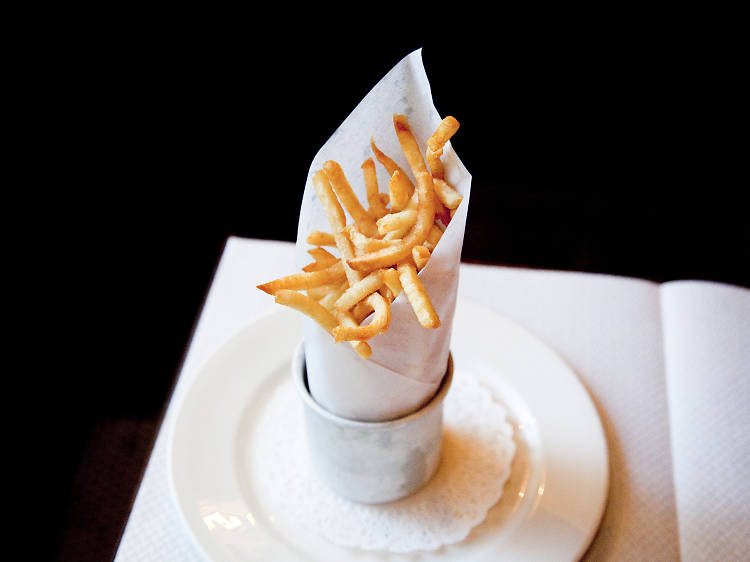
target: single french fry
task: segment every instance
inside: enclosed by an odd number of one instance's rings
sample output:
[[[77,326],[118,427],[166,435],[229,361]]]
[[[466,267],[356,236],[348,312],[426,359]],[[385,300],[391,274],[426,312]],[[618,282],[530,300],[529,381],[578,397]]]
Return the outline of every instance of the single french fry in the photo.
[[[339,262],[339,259],[334,257],[335,258],[326,258],[319,261],[315,261],[308,264],[302,267],[302,271],[307,272],[320,271],[327,268],[336,263]]]
[[[337,301],[335,305],[336,309],[342,311],[349,310],[359,302],[363,300],[368,296],[378,290],[383,284],[383,270],[378,270],[371,273],[355,284],[351,285],[341,296]]]
[[[318,302],[320,302],[322,298],[329,294],[333,286],[334,285],[321,285],[323,286],[309,288],[306,292],[309,297]]]
[[[416,140],[413,135],[406,119],[403,115],[395,115],[394,120],[394,126],[403,151],[411,167],[417,181],[418,214],[416,223],[401,241],[387,248],[351,259],[345,258],[349,266],[353,269],[366,272],[393,265],[411,256],[411,248],[423,243],[434,223],[435,213],[435,196],[432,176],[427,170]]]
[[[400,171],[408,181],[411,186],[410,192],[414,190],[414,185],[400,166],[392,159],[385,154],[377,147],[372,138],[371,139],[371,147],[378,161],[383,165],[390,176],[392,176],[396,171]]]
[[[334,240],[342,260],[345,265],[344,270],[345,274],[350,286],[361,279],[361,274],[357,271],[353,270],[348,264],[348,260],[354,259],[354,252],[352,248],[351,243],[345,232],[346,222],[346,216],[336,196],[326,173],[322,169],[313,176],[313,184],[319,199],[326,215],[333,234]]]
[[[371,157],[363,161],[362,168],[369,207],[368,211],[373,219],[377,220],[389,212],[380,197],[375,166],[374,162]]]
[[[406,262],[402,262],[397,267],[399,278],[405,294],[410,303],[419,323],[424,327],[430,329],[435,329],[440,327],[441,323],[438,315],[421,281],[413,264]]]
[[[347,227],[347,232],[357,254],[367,253],[389,247],[394,243],[392,241],[367,237],[360,232],[355,228]]]
[[[341,323],[333,330],[333,334],[337,342],[342,341],[349,341],[353,340],[366,341],[383,331],[387,330],[391,317],[390,304],[380,294],[376,292],[367,297],[367,302],[374,310],[371,320],[367,325],[348,325]]]
[[[440,178],[433,177],[433,184],[437,198],[450,210],[454,210],[458,207],[462,200],[462,196],[451,186],[444,180]]]
[[[389,181],[389,200],[392,212],[398,212],[405,208],[414,190],[412,185],[403,171],[399,169],[394,172]]]
[[[345,264],[341,261],[337,261],[336,263],[320,271],[306,272],[287,276],[256,286],[260,289],[267,293],[272,295],[281,290],[308,290],[312,288],[335,283],[345,278]]]
[[[418,213],[418,209],[411,209],[407,208],[399,212],[388,214],[378,219],[377,224],[378,230],[381,235],[385,235],[393,231],[406,231],[413,226],[417,219]]]
[[[332,313],[335,312],[335,303],[338,299],[341,296],[348,286],[348,282],[344,281],[343,283],[337,286],[332,286],[330,285],[318,288],[326,292],[317,299],[319,303]],[[315,299],[315,297],[308,291],[308,295]]]
[[[394,294],[387,285],[384,284],[378,291],[383,297],[387,302],[392,303],[395,299],[397,295]]]
[[[334,238],[332,234],[316,230],[311,231],[306,240],[307,244],[318,246],[335,246],[335,242]]]
[[[353,349],[364,359],[368,359],[372,353],[371,347],[365,341],[355,340],[348,340]],[[360,325],[353,318],[351,313],[347,312],[337,312],[336,316],[339,322],[339,326],[352,328],[356,328]]]
[[[351,312],[352,316],[357,324],[359,325],[373,312],[373,308],[365,301],[361,301],[352,308]]]
[[[339,163],[332,160],[327,160],[323,166],[324,170],[338,198],[343,206],[352,218],[358,229],[364,234],[371,237],[378,237],[376,222],[369,213],[364,209],[345,176],[344,172]]]
[[[426,158],[432,174],[436,178],[444,178],[444,167],[441,159],[444,146],[453,135],[455,134],[459,127],[459,122],[451,116],[446,116],[441,122],[431,137],[427,140]]]
[[[400,294],[402,290],[402,286],[400,282],[399,275],[396,269],[392,268],[388,268],[384,271],[383,278],[384,284],[390,291],[393,295],[393,300]]]
[[[307,252],[317,261],[332,260],[338,260],[338,258],[334,255],[328,251],[321,247],[317,247],[308,250]]]
[[[426,239],[422,244],[431,252],[432,252],[442,236],[443,231],[440,227],[435,224],[432,227]]]
[[[460,125],[458,121],[453,116],[447,116],[440,123],[431,137],[427,141],[427,146],[431,151],[436,152],[442,148],[446,143],[457,131]]]
[[[332,334],[339,323],[335,316],[321,305],[309,296],[294,290],[282,289],[275,293],[275,302],[295,309],[315,320],[323,329]]]
[[[429,250],[423,245],[421,245],[412,247],[412,257],[416,266],[416,268],[419,272],[426,265],[429,259],[431,254]]]

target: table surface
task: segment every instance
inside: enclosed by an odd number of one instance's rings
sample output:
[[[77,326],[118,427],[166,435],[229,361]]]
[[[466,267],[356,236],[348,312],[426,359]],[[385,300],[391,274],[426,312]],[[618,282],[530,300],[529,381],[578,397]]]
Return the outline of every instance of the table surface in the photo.
[[[741,203],[744,184],[733,179],[739,148],[720,132],[718,123],[730,123],[736,103],[731,75],[698,62],[687,52],[673,60],[668,81],[650,51],[625,51],[606,42],[596,54],[577,45],[531,48],[522,56],[509,57],[501,45],[451,45],[426,37],[374,48],[364,37],[351,37],[351,52],[344,58],[337,42],[325,40],[291,60],[264,59],[254,71],[277,86],[260,92],[231,69],[238,59],[218,57],[211,62],[187,52],[176,58],[167,75],[154,57],[165,48],[134,50],[115,65],[100,65],[96,57],[81,64],[79,84],[87,84],[93,67],[101,70],[105,83],[130,85],[105,91],[99,101],[72,99],[86,126],[98,131],[102,120],[108,132],[89,139],[85,183],[102,193],[99,210],[49,218],[54,249],[46,262],[48,270],[65,273],[59,287],[60,317],[84,317],[84,327],[71,334],[75,342],[88,341],[86,358],[70,353],[76,346],[60,345],[73,364],[85,363],[73,377],[49,377],[51,447],[60,467],[48,485],[60,524],[50,547],[74,560],[110,558],[114,555],[228,236],[294,241],[297,214],[280,211],[299,199],[310,160],[338,124],[384,72],[410,51],[421,46],[437,109],[457,116],[463,126],[453,145],[474,177],[463,259],[466,264],[490,264],[524,272],[560,270],[610,274],[654,280],[708,279],[750,287],[750,226]],[[347,84],[323,92],[311,88],[300,101],[298,84],[315,84],[321,58],[328,57],[347,67]],[[499,61],[496,74],[505,87],[487,88],[486,58]],[[711,76],[709,92],[692,89],[695,78]],[[251,92],[260,96],[255,105],[265,111],[251,111],[246,102]],[[184,115],[197,111],[188,126]],[[475,57],[478,48],[488,57]]]
[[[571,272],[557,272],[463,264],[458,294],[490,308],[529,328],[555,350],[577,371],[599,410],[610,446],[611,490],[603,524],[586,558],[594,560],[617,560],[637,553],[651,559],[674,560],[679,558],[678,534],[671,458],[668,453],[670,442],[662,352],[657,283],[642,280]],[[199,367],[234,333],[275,305],[261,292],[247,290],[262,281],[287,273],[292,257],[293,244],[234,238],[228,241],[195,331],[118,551],[117,560],[201,560],[181,521],[169,491],[166,454],[168,436],[180,401]],[[632,402],[639,395],[637,408]]]

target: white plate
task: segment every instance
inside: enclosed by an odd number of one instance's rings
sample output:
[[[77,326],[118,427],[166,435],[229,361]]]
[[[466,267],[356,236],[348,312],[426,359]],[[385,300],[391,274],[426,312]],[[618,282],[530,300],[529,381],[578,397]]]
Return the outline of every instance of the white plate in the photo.
[[[283,514],[269,512],[263,487],[253,480],[252,463],[253,434],[258,417],[274,388],[290,376],[290,362],[295,347],[303,335],[299,313],[282,308],[237,333],[202,368],[179,406],[169,451],[171,486],[186,527],[205,556],[213,561],[350,560],[452,560],[519,560],[570,561],[580,559],[593,538],[605,506],[608,487],[608,463],[606,442],[600,420],[587,392],[571,369],[540,340],[514,323],[468,301],[459,299],[453,329],[452,350],[456,370],[471,370],[507,408],[516,432],[517,454],[501,500],[463,542],[417,556],[367,552],[342,548],[296,530]]]

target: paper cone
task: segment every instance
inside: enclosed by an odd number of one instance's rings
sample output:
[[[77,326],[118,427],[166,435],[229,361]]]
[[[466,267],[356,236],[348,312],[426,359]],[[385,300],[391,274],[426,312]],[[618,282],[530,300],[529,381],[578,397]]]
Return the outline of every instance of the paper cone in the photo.
[[[306,318],[304,334],[308,382],[312,396],[324,407],[336,415],[360,421],[386,421],[411,413],[428,401],[437,389],[447,367],[458,282],[459,267],[470,194],[471,176],[448,143],[444,149],[445,180],[463,196],[463,200],[432,254],[427,266],[420,271],[419,276],[441,320],[441,328],[427,330],[418,323],[410,304],[403,293],[391,304],[391,321],[388,331],[368,341],[373,351],[369,360],[361,359],[347,342],[337,343],[313,321]],[[423,64],[420,49],[406,56],[374,87],[340,126],[316,155],[310,167],[300,212],[295,257],[297,269],[311,262],[306,239],[311,230],[331,231],[328,221],[312,184],[312,177],[327,160],[334,160],[341,165],[349,182],[366,208],[367,202],[361,165],[367,158],[374,157],[370,144],[371,137],[380,149],[398,163],[414,181],[393,127],[393,114],[405,115],[424,155],[427,141],[442,120],[433,103],[430,87]],[[376,162],[380,191],[387,193],[389,176],[384,168]],[[460,107],[455,116],[460,122]],[[353,222],[347,213],[347,224]]]

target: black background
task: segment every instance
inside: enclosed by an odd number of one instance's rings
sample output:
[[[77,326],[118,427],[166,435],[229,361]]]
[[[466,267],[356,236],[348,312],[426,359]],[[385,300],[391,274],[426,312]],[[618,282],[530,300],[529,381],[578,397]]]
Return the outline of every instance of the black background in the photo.
[[[61,559],[98,560],[112,558],[184,353],[227,235],[294,241],[298,206],[311,159],[344,118],[391,67],[413,50],[421,47],[437,110],[462,122],[452,144],[474,178],[463,255],[465,261],[535,268],[573,270],[640,277],[657,281],[692,278],[750,286],[748,267],[750,232],[742,196],[749,186],[739,157],[746,156],[746,129],[740,119],[740,75],[730,57],[736,47],[732,33],[707,35],[701,27],[684,29],[668,18],[655,25],[614,26],[609,18],[581,29],[530,26],[512,34],[513,22],[479,28],[445,18],[440,24],[359,18],[348,31],[311,23],[301,35],[257,17],[243,18],[244,28],[194,16],[188,24],[166,16],[151,24],[146,15],[130,27],[103,25],[64,37],[40,58],[45,141],[56,155],[48,162],[57,187],[45,202],[50,230],[46,260],[65,374],[47,380],[50,450],[58,468],[49,483],[59,523],[51,544]]]

